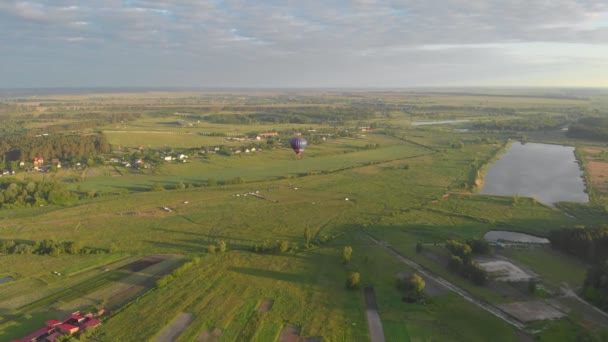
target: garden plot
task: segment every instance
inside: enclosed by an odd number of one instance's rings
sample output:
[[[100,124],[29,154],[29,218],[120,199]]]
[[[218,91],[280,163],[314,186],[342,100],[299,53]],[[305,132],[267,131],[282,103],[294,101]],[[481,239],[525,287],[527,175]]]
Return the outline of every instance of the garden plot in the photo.
[[[542,320],[549,320],[558,319],[566,316],[566,314],[547,304],[541,301],[528,301],[526,302],[517,302],[497,305],[499,308],[523,322],[528,322]]]
[[[182,313],[168,326],[164,329],[162,333],[153,341],[158,342],[167,342],[176,341],[179,336],[185,331],[192,322],[194,318],[194,315],[190,313]]]
[[[497,281],[514,282],[524,282],[537,277],[537,275],[532,273],[533,272],[525,271],[507,260],[493,259],[485,259],[481,260],[477,260],[477,262],[481,268],[485,270],[489,275]]]

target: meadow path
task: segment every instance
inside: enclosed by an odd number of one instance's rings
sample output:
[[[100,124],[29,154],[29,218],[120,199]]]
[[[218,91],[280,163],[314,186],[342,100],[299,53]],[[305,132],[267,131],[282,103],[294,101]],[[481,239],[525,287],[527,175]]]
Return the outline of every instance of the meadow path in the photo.
[[[366,312],[370,337],[370,342],[384,342],[385,338],[384,334],[381,320],[379,315],[374,291],[372,287],[366,287],[364,291],[366,306]]]
[[[521,330],[525,328],[524,324],[509,315],[497,307],[475,297],[467,291],[455,285],[448,281],[414,261],[404,256],[398,251],[387,244],[377,240],[368,234],[369,239],[378,245],[386,249],[399,259],[402,262],[413,268],[424,276],[432,279],[441,285],[454,292],[466,300],[474,304],[484,310],[501,319],[511,325]]]

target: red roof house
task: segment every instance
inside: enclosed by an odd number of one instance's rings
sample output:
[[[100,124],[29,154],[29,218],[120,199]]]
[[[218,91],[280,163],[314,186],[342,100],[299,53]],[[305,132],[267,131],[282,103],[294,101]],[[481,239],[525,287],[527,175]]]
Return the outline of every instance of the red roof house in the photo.
[[[53,320],[48,320],[47,322],[46,320],[46,325],[48,328],[52,328],[57,326],[58,325],[62,323],[61,321]]]
[[[82,316],[78,313],[73,313],[72,315],[71,313],[69,320],[74,320],[79,323],[80,323],[85,320],[85,317]]]
[[[64,324],[66,323],[59,325],[59,328],[62,332],[70,334],[73,334],[79,331],[79,328],[70,324]]]

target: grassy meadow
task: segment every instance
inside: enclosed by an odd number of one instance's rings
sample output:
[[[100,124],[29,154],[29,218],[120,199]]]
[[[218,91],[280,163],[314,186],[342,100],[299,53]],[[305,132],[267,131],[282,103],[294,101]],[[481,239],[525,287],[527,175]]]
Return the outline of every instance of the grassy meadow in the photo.
[[[561,116],[602,100],[542,95],[527,96],[489,91],[483,94],[445,94],[385,92],[348,94],[328,92],[298,93],[292,97],[278,92],[236,93],[167,93],[63,95],[47,99],[23,99],[4,108],[17,118],[24,113],[37,113],[23,129],[45,126],[45,114],[66,114],[53,123],[71,122],[69,118],[91,111],[102,115],[118,111],[141,114],[134,120],[89,127],[84,132],[101,132],[115,149],[168,149],[191,151],[187,162],[166,162],[145,170],[106,163],[79,169],[66,166],[55,173],[17,172],[19,179],[57,179],[74,192],[95,194],[73,204],[0,209],[0,240],[32,242],[46,239],[78,241],[82,246],[99,249],[99,254],[49,256],[43,255],[0,254],[0,277],[11,276],[14,280],[0,284],[0,340],[19,338],[73,309],[85,310],[102,302],[113,309],[91,336],[96,341],[152,341],[182,314],[190,314],[193,320],[178,335],[178,341],[195,341],[214,331],[222,331],[218,341],[278,341],[283,327],[298,327],[301,337],[315,337],[325,341],[369,341],[363,286],[373,286],[387,341],[484,341],[557,340],[584,336],[583,309],[574,309],[571,317],[555,322],[539,321],[520,331],[448,290],[421,303],[405,303],[395,285],[397,274],[413,270],[368,238],[373,236],[480,299],[496,305],[534,298],[523,294],[506,296],[492,286],[478,286],[446,269],[447,252],[441,245],[448,239],[480,238],[487,230],[511,230],[545,237],[550,230],[602,221],[602,196],[587,204],[551,207],[526,198],[480,195],[471,191],[472,178],[503,146],[524,133],[473,129],[478,122],[519,120],[537,115]],[[563,281],[573,288],[580,286],[589,264],[546,248],[505,250],[496,252],[537,272],[548,289],[558,291]],[[310,144],[299,160],[288,147],[267,148],[251,153],[202,155],[201,146],[244,146],[250,142],[235,142],[209,133],[239,136],[253,132],[324,130],[340,132],[316,144]],[[366,119],[299,122],[253,122],[249,124],[223,124],[206,121],[206,114],[228,115],[272,112],[278,108],[306,113],[307,108],[369,108]],[[142,270],[126,272],[124,266],[147,256],[162,256],[165,260]],[[161,288],[154,283],[194,257],[201,260]],[[468,119],[456,125],[412,126],[413,121]],[[254,253],[254,245],[274,245],[285,240],[290,250]],[[350,271],[361,273],[359,290],[347,290],[344,283]],[[353,246],[352,262],[342,263],[343,246]],[[208,253],[208,246],[226,242],[227,252]],[[307,247],[303,232],[308,228],[313,232],[312,245]],[[416,253],[415,245],[423,242],[428,253]],[[267,300],[275,303],[268,312],[259,309]],[[243,178],[243,184],[221,184],[237,177]],[[594,146],[593,142],[577,141],[577,147]],[[542,134],[525,134],[543,143]],[[158,183],[167,190],[150,191]],[[219,185],[206,185],[209,179],[218,180]],[[583,217],[572,212],[591,212]],[[608,326],[597,322],[598,331]],[[373,124],[375,130],[360,130]],[[182,182],[186,189],[175,189]]]

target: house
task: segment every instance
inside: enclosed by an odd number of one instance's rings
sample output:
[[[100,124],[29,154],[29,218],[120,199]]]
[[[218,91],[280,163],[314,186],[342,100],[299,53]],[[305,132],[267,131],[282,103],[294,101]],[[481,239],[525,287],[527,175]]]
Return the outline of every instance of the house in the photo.
[[[80,329],[76,326],[69,324],[65,323],[58,325],[58,329],[65,334],[74,334],[78,332],[79,330]]]
[[[251,147],[251,152],[255,152],[256,150],[256,149],[254,146],[252,149]]]
[[[61,321],[55,320],[49,320],[44,324],[49,328],[54,328],[62,323]]]
[[[34,158],[34,159],[33,163],[35,167],[42,166],[44,162],[44,159],[41,157],[38,157]]]
[[[245,153],[250,153],[250,150],[249,149],[245,149]]]
[[[52,164],[56,165],[57,168],[61,168],[61,163],[59,159],[57,158],[52,158],[51,161]]]
[[[25,162],[24,161],[20,161],[19,165],[20,167],[24,167],[25,166]]]
[[[55,320],[49,320],[45,322],[46,327],[38,330],[20,339],[13,340],[13,342],[30,342],[45,341],[54,342],[66,335],[72,335],[89,328],[94,328],[100,325],[101,323],[100,319],[94,318],[94,313],[88,313],[82,316],[78,310],[61,321]],[[100,308],[96,315],[100,315],[104,313],[103,308]]]
[[[177,157],[181,160],[189,158],[188,157],[188,156],[184,154],[181,154]]]
[[[63,322],[70,321],[79,324],[85,321],[86,318],[78,313],[80,312],[76,312],[72,314],[71,314],[69,318]]]
[[[117,158],[111,158],[110,157],[109,162],[114,163],[119,163],[119,159]]]
[[[165,161],[169,161],[173,160],[173,157],[171,156],[165,156],[164,159]]]

